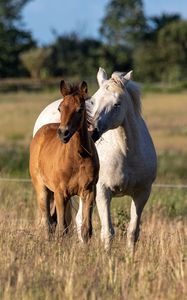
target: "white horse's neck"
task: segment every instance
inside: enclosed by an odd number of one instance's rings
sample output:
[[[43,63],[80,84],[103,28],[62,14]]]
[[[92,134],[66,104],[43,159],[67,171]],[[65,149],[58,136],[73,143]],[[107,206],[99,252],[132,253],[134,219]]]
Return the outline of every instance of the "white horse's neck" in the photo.
[[[112,139],[118,146],[122,153],[126,156],[130,149],[131,156],[132,154],[133,156],[136,152],[140,152],[141,140],[141,128],[142,130],[141,121],[141,115],[137,115],[134,111],[134,110],[131,103],[130,105],[130,109],[125,116],[123,123],[119,127],[115,129],[110,131],[112,135]]]
[[[141,132],[140,134],[141,128],[140,122],[141,120],[141,116],[138,116],[131,112],[131,114],[127,114],[122,127],[125,132],[126,136],[126,145],[127,149],[131,151],[131,153],[139,152],[140,151],[141,139]]]

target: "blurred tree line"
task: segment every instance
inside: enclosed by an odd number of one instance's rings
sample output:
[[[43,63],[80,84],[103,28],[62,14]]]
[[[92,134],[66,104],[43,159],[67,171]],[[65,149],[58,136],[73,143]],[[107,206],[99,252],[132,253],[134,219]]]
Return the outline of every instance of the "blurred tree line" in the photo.
[[[176,14],[163,14],[159,16],[149,17],[145,17],[143,2],[142,0],[109,0],[100,27],[100,39],[96,40],[92,38],[81,38],[75,34],[56,36],[53,43],[44,47],[38,47],[36,42],[33,38],[31,33],[23,29],[21,14],[22,8],[31,0],[0,0],[0,78],[9,77],[16,77],[30,76],[38,79],[59,76],[90,77],[95,75],[99,66],[105,67],[108,72],[116,70],[123,71],[131,69],[135,69],[136,80],[144,82],[171,82],[179,81],[186,77],[187,73],[187,21],[182,19],[180,15]]]
[[[0,78],[7,77],[12,77],[23,76],[27,74],[24,65],[20,61],[19,57],[21,53],[28,50],[32,47],[36,46],[36,44],[32,37],[31,33],[27,31],[22,29],[22,24],[21,11],[24,6],[29,0],[0,0]]]

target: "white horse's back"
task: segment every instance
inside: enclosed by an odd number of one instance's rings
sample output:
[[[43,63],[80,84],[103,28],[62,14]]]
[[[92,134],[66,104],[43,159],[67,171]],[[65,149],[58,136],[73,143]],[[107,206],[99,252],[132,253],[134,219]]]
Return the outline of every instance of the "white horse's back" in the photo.
[[[53,102],[46,107],[45,108],[40,114],[37,119],[34,126],[33,133],[33,137],[34,137],[37,131],[44,125],[52,123],[59,123],[60,121],[60,114],[58,110],[58,107],[62,99],[60,99]]]

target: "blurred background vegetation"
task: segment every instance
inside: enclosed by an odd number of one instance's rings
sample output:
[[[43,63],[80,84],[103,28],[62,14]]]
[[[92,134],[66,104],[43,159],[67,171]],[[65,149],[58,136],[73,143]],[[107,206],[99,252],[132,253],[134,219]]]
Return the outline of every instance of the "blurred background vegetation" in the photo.
[[[27,78],[31,77],[33,81],[27,81],[23,80],[19,83],[21,87],[31,87],[34,80],[36,88],[36,81],[45,80],[49,85],[53,85],[54,81],[50,79],[62,76],[80,78],[94,78],[99,66],[104,67],[109,73],[115,70],[122,71],[135,69],[135,79],[140,82],[149,83],[163,83],[166,88],[175,85],[178,89],[187,87],[186,77],[187,73],[187,20],[182,19],[179,14],[163,14],[155,16],[145,17],[143,0],[110,0],[106,7],[105,14],[100,25],[100,39],[86,38],[80,38],[78,34],[72,33],[68,35],[61,35],[55,34],[53,43],[43,46],[38,46],[31,33],[24,29],[22,18],[22,11],[24,7],[31,0],[0,0],[0,69],[1,89],[4,90],[19,86],[18,82],[7,80],[7,78]]]

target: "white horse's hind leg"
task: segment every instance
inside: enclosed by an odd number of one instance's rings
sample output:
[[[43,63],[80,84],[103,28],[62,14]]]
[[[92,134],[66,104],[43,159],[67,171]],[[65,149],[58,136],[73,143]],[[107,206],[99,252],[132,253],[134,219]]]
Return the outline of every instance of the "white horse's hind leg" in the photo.
[[[114,230],[112,224],[110,212],[110,209],[111,195],[110,191],[103,187],[99,186],[99,183],[97,186],[97,191],[96,202],[99,215],[101,223],[101,239],[104,243],[105,248],[106,250],[110,249],[111,243],[112,238],[114,234]]]
[[[140,226],[141,215],[144,207],[149,197],[151,189],[148,189],[135,194],[132,201],[131,206],[130,217],[130,221],[127,232],[127,243],[129,250],[133,255],[134,251],[135,244],[139,236]]]
[[[82,218],[82,201],[80,197],[79,202],[79,208],[76,216],[76,220],[77,230],[78,236],[80,241],[83,242],[81,234]]]

